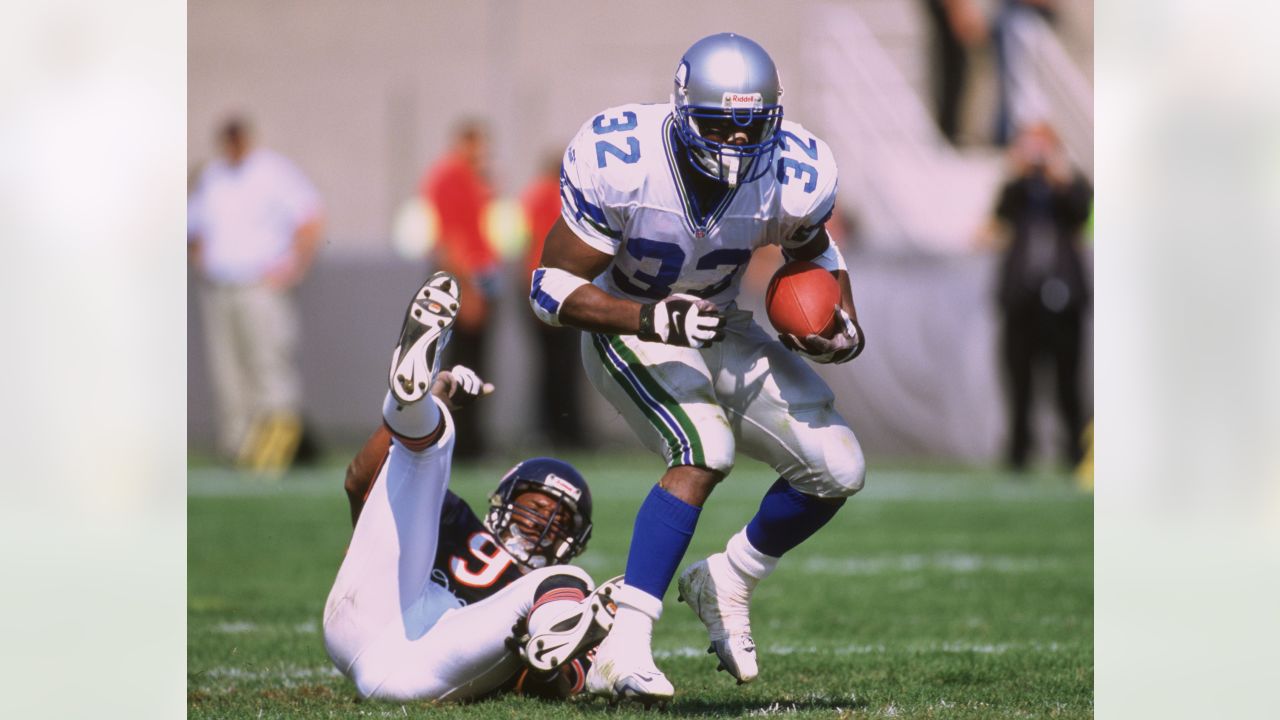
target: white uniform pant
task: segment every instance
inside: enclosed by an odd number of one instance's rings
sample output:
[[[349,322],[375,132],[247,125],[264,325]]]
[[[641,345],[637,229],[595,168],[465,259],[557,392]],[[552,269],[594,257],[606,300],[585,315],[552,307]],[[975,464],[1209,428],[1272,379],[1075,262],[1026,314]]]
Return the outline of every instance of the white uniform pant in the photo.
[[[592,589],[591,578],[579,568],[563,565],[535,570],[483,601],[467,606],[431,578],[440,527],[440,514],[448,483],[454,439],[452,418],[441,408],[449,427],[439,442],[422,452],[412,452],[395,440],[362,510],[348,550],[326,604],[323,625],[326,648],[335,665],[354,682],[361,696],[399,700],[422,699],[467,699],[485,695],[501,685],[518,670],[522,663],[504,644],[514,624],[531,610],[538,585],[548,577],[562,572],[580,578]]]
[[[833,406],[835,396],[804,359],[761,330],[747,310],[728,310],[725,339],[707,348],[697,349],[641,341],[634,335],[583,334],[583,361],[588,379],[617,409],[648,448],[663,455],[669,466],[692,465],[728,473],[733,467],[736,449],[771,466],[797,490],[817,497],[848,497],[863,487],[866,461],[854,433]]]

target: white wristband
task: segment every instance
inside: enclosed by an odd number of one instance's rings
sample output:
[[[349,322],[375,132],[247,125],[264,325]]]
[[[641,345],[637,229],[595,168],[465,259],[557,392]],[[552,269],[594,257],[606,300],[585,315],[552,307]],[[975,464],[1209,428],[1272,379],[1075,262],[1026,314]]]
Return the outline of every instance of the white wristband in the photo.
[[[566,271],[556,268],[539,267],[533,271],[529,301],[537,317],[545,323],[554,326],[561,326],[558,316],[563,303],[575,290],[584,285],[590,284],[589,281]]]

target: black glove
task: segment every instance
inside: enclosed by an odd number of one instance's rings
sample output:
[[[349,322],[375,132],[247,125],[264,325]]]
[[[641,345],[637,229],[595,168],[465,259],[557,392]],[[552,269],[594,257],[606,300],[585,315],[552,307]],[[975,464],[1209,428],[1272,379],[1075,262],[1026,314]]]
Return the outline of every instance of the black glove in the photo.
[[[815,362],[826,364],[833,363],[843,363],[851,360],[861,353],[865,345],[865,339],[859,327],[843,309],[837,306],[836,313],[842,330],[829,339],[816,334],[811,334],[802,339],[790,334],[779,335],[779,339],[786,347],[807,357]]]
[[[641,310],[640,327],[637,337],[644,341],[655,341],[678,346],[701,348],[723,339],[724,335],[725,318],[714,304],[707,300],[684,294],[677,294],[657,302],[643,305]]]

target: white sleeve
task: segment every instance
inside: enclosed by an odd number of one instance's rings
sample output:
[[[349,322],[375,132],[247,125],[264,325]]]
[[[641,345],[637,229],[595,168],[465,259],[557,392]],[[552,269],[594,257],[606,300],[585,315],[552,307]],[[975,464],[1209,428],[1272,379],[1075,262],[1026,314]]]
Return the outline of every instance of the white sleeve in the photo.
[[[622,240],[623,219],[620,212],[610,204],[607,180],[598,168],[591,123],[587,122],[569,145],[562,159],[561,180],[562,217],[575,234],[591,247],[610,255],[615,254]]]
[[[205,234],[205,201],[204,182],[199,182],[195,190],[188,196],[187,209],[187,233],[188,243]]]
[[[317,217],[320,213],[320,199],[317,190],[301,170],[285,159],[281,158],[277,173],[281,200],[287,216],[295,228]]]
[[[811,150],[789,148],[788,156],[793,158],[794,172],[783,186],[783,204],[789,216],[788,229],[780,241],[784,250],[795,250],[809,242],[824,226],[834,212],[838,186],[838,170],[830,149],[823,141],[798,129]],[[792,135],[791,141],[796,144],[796,136]]]

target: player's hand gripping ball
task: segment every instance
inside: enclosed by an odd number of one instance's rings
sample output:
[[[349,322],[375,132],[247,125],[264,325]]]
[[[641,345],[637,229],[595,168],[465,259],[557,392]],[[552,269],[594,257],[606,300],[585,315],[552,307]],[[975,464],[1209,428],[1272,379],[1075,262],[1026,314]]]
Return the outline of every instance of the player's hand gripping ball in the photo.
[[[766,295],[766,311],[771,323],[778,332],[780,341],[790,349],[820,363],[844,363],[861,353],[864,341],[856,322],[840,307],[841,291],[838,281],[829,271],[813,263],[802,261],[786,263],[771,279]]]

